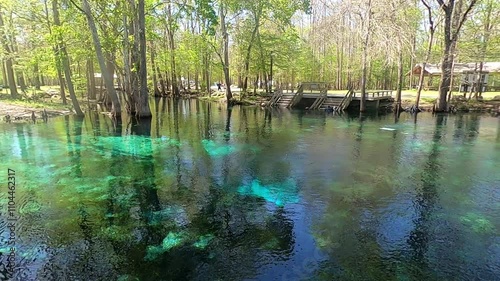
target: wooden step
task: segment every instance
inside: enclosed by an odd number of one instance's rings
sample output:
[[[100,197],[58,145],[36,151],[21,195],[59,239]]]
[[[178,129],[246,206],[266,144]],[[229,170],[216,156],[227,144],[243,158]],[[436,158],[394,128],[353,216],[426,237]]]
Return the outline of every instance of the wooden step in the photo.
[[[339,106],[341,103],[340,102],[336,103],[330,103],[332,102],[328,103],[326,103],[326,102],[321,105],[323,106],[329,106],[327,105],[334,106]]]

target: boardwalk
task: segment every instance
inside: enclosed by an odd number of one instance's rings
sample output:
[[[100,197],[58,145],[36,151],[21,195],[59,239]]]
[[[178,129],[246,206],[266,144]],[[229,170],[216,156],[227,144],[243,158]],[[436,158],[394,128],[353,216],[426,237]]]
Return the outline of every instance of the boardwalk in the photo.
[[[338,94],[328,93],[327,84],[318,82],[305,82],[300,85],[296,93],[286,92],[279,89],[273,94],[269,103],[270,106],[278,106],[290,108],[311,109],[325,109],[329,107],[337,109],[344,110],[350,107],[353,108],[360,104],[361,96],[360,92],[353,91],[349,91],[345,94]],[[391,90],[378,90],[374,91],[366,91],[366,100],[369,107],[374,107],[378,109],[382,103],[390,103],[393,99]]]

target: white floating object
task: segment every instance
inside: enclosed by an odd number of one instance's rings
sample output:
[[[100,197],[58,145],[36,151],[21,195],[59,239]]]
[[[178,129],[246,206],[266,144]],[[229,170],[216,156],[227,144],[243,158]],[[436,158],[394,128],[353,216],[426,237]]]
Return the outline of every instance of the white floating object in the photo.
[[[397,129],[391,128],[383,127],[379,129],[389,131],[394,131]]]

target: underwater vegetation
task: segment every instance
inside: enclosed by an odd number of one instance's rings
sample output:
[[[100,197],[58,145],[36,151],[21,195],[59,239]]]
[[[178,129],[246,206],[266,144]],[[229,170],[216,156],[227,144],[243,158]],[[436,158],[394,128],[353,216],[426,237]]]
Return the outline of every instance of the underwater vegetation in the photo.
[[[211,156],[219,157],[222,156],[226,156],[238,150],[234,147],[235,146],[224,144],[219,144],[211,140],[210,140],[205,139],[201,141],[204,149]]]
[[[471,212],[470,212],[459,218],[460,222],[468,227],[477,233],[493,233],[495,229],[495,227],[492,222],[480,214]]]
[[[159,149],[175,146],[179,146],[182,144],[177,140],[163,136],[160,138],[153,138],[144,136],[132,135],[126,136],[112,136],[100,137],[95,141],[91,142],[97,149],[100,153],[106,155],[112,151],[114,154],[130,156],[141,156],[139,157],[151,156],[153,152],[152,145],[156,148]]]
[[[147,253],[145,259],[146,260],[153,260],[157,258],[162,254],[177,246],[181,245],[187,237],[187,234],[184,232],[174,233],[176,232],[169,232],[167,236],[163,239],[162,244],[158,246],[148,246],[147,249]]]
[[[251,145],[246,145],[242,144],[238,145],[226,144],[222,144],[212,140],[204,139],[201,142],[204,149],[210,156],[215,157],[220,157],[229,155],[237,152],[250,153],[256,153],[260,151],[259,147]]]
[[[144,260],[153,260],[172,249],[186,244],[188,242],[193,240],[189,233],[185,232],[169,232],[167,236],[163,240],[161,245],[155,246],[147,246],[147,253]],[[191,245],[198,249],[205,249],[215,237],[211,234],[206,234],[198,237]]]
[[[247,185],[243,185],[238,188],[238,192],[242,195],[256,197],[265,199],[268,202],[273,203],[277,206],[281,207],[288,204],[298,203],[300,199],[298,193],[298,188],[296,183],[293,179],[289,179],[283,182],[279,183],[264,185],[258,180],[254,179],[251,183]]]

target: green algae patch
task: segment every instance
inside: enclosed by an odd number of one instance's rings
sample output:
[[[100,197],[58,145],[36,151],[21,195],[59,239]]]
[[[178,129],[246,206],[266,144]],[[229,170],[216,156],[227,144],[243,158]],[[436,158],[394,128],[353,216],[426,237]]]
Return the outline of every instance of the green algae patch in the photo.
[[[207,153],[211,156],[216,157],[225,156],[233,153],[237,151],[237,150],[234,146],[230,145],[223,144],[219,144],[211,140],[210,140],[205,139],[201,141],[203,147]]]
[[[185,241],[186,237],[187,236],[183,233],[179,233],[169,232],[169,233],[163,240],[161,245],[159,246],[148,246],[146,255],[145,260],[153,260],[157,258],[164,253],[180,245]]]
[[[211,234],[207,234],[200,237],[193,245],[195,247],[199,249],[205,249],[214,238],[215,237]]]
[[[91,143],[103,157],[111,157],[110,153],[120,155],[145,157],[153,155],[153,148],[158,149],[166,148],[174,146],[179,146],[182,144],[177,140],[163,136],[159,138],[153,138],[144,136],[132,135],[127,136],[112,136],[100,137],[95,141],[91,141]]]
[[[265,185],[261,184],[260,180],[253,180],[249,185],[243,185],[238,188],[238,192],[242,195],[251,196],[265,199],[268,202],[273,203],[277,206],[283,206],[287,204],[299,203],[298,189],[297,185],[295,181],[290,179],[280,183]]]
[[[184,235],[181,233],[174,233],[170,232],[164,239],[162,243],[162,248],[167,251],[179,245],[183,242],[184,239],[183,238]]]
[[[481,215],[477,213],[474,213],[470,212],[465,215],[460,217],[460,222],[465,225],[471,228],[474,232],[479,233],[490,233],[494,232],[495,228],[491,221]]]

